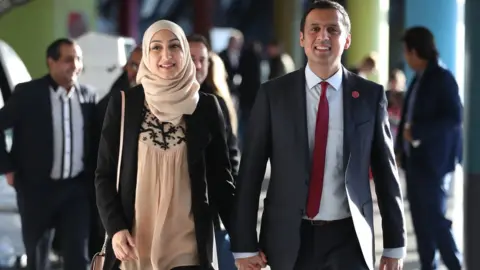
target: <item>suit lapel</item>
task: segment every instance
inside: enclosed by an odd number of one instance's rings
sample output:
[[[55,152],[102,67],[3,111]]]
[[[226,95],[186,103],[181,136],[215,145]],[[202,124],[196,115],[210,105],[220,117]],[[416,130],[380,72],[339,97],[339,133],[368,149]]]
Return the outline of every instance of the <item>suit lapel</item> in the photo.
[[[354,131],[354,124],[352,112],[352,105],[353,107],[352,100],[352,92],[355,91],[355,84],[354,77],[352,77],[350,73],[347,69],[343,67],[343,102],[344,133],[343,144],[343,149],[344,169],[346,171],[351,151],[350,148],[350,142],[352,135]]]
[[[90,104],[86,102],[86,100],[83,92],[81,88],[81,86],[76,85],[76,93],[81,110],[83,118],[85,119],[85,116],[89,114],[88,113],[87,111]]]
[[[53,125],[52,106],[50,89],[51,87],[49,82],[46,75],[42,81],[42,85],[41,85],[38,93],[40,94],[38,98],[44,100],[38,104],[46,104],[42,108],[43,112],[38,112],[40,117],[42,114],[44,118],[45,130],[51,131],[45,133],[46,138],[47,140],[47,144],[46,149],[49,149],[49,159],[53,165],[54,152],[53,151],[54,147],[53,146],[54,137],[53,139],[54,134]]]
[[[293,87],[292,91],[288,91],[286,96],[289,100],[287,102],[292,104],[293,110],[293,118],[297,140],[300,144],[301,157],[305,159],[302,163],[305,164],[306,173],[310,175],[311,166],[309,150],[308,139],[307,123],[306,104],[306,89],[305,68],[301,68],[303,69],[298,70],[293,82]]]

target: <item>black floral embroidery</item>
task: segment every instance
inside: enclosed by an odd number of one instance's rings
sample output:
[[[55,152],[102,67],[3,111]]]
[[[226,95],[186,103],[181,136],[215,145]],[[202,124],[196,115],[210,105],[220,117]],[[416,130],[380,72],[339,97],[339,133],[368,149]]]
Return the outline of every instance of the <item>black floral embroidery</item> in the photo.
[[[180,125],[176,126],[171,123],[167,122],[160,122],[150,111],[147,105],[145,105],[142,111],[143,121],[140,130],[140,140],[144,142],[149,142],[156,146],[160,147],[161,149],[166,150],[186,142],[186,138],[185,136],[186,132],[184,127]]]

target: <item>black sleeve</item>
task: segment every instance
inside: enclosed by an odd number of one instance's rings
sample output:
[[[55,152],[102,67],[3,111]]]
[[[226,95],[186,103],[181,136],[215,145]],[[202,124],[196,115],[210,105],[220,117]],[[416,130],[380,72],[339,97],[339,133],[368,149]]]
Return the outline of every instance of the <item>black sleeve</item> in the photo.
[[[226,136],[229,153],[229,158],[231,166],[231,172],[235,180],[238,173],[240,154],[238,147],[237,137],[233,133],[231,123],[230,114],[227,106],[225,102],[222,97],[217,97],[218,102],[222,111],[224,120],[225,120]]]
[[[106,112],[102,131],[100,137],[95,181],[97,206],[99,211],[100,217],[108,235],[112,236],[117,232],[128,228],[125,217],[120,197],[116,189],[116,179],[119,149],[120,131],[121,109],[121,95],[119,91],[113,95],[109,102]]]
[[[212,135],[212,139],[206,150],[207,182],[208,180],[209,193],[227,231],[227,232],[231,232],[231,215],[233,210],[235,191],[235,187],[231,173],[231,168],[225,134],[225,124],[220,107],[217,100],[213,95],[211,99],[208,110],[213,112],[211,117],[210,126]]]
[[[10,97],[6,103],[3,108],[0,109],[0,174],[4,174],[15,171],[15,166],[11,158],[9,153],[6,148],[6,144],[4,131],[11,128],[15,128],[18,124],[22,116],[22,109],[25,107],[23,106],[26,96],[26,92],[30,83],[21,83],[16,86]]]
[[[374,134],[373,138],[371,156],[371,165],[379,209],[382,217],[382,227],[384,234],[384,248],[396,248],[405,247],[406,241],[405,226],[405,221],[403,207],[403,198],[400,186],[399,176],[395,161],[395,157],[393,149],[392,136],[390,129],[387,110],[387,98],[382,88],[381,93],[378,95]]]
[[[231,234],[231,248],[233,252],[258,252],[258,247],[257,228],[259,200],[267,163],[271,153],[271,124],[270,105],[267,90],[262,86],[258,92],[251,114],[255,116],[250,119],[245,135],[243,152],[238,179],[237,191],[234,213],[233,224],[234,228]]]

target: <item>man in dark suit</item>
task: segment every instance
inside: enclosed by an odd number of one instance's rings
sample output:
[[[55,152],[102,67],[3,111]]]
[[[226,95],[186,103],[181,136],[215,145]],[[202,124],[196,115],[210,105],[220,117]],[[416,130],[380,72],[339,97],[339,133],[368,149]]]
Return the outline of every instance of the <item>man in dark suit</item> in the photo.
[[[386,110],[387,104],[383,87],[351,73],[341,66],[341,55],[350,45],[350,21],[347,13],[341,5],[329,0],[322,0],[313,2],[301,21],[300,42],[309,60],[306,67],[262,85],[252,111],[240,168],[232,236],[232,249],[240,269],[258,269],[267,263],[275,270],[308,269],[374,270],[374,255],[373,206],[369,177],[370,163],[374,175],[378,203],[382,216],[382,224],[384,239],[384,252],[380,263],[382,270],[402,269],[402,259],[406,253],[405,227],[401,189],[394,157],[392,139]],[[258,204],[266,163],[270,159],[271,165],[271,177],[265,201],[259,243],[256,232]]]
[[[460,99],[458,86],[452,74],[439,64],[438,54],[432,33],[424,27],[415,27],[406,31],[403,38],[405,58],[408,64],[416,73],[407,93],[404,104],[402,116],[396,141],[396,151],[399,155],[400,162],[406,173],[407,193],[414,227],[417,238],[417,244],[422,270],[430,270],[437,269],[436,250],[438,249],[446,266],[451,270],[461,269],[461,257],[451,231],[452,222],[446,218],[448,192],[452,174],[461,158],[462,118],[463,107]]]
[[[59,237],[61,253],[64,260],[64,268],[73,270],[88,269],[87,245],[89,230],[89,205],[93,190],[93,185],[96,151],[94,123],[95,115],[95,95],[86,88],[77,83],[77,78],[83,68],[81,48],[73,41],[68,39],[57,39],[47,49],[47,62],[49,69],[49,74],[41,78],[17,85],[10,98],[0,112],[0,130],[13,129],[13,141],[10,153],[6,149],[3,134],[0,139],[0,173],[6,174],[7,180],[17,191],[18,206],[22,224],[22,234],[27,256],[28,269],[37,270],[49,269],[48,254],[52,238],[52,228]]]
[[[236,30],[232,30],[231,37],[229,38],[228,45],[226,49],[219,53],[220,58],[223,60],[228,76],[227,80],[230,87],[231,93],[236,93],[237,88],[239,84],[234,79],[237,74],[238,76],[238,70],[241,56],[243,47],[244,39],[243,35],[240,31],[235,29]]]
[[[139,65],[142,57],[142,48],[139,44],[131,53],[129,58],[127,62],[123,68],[123,72],[112,85],[110,90],[98,103],[97,108],[100,130],[103,124],[103,121],[109,100],[112,95],[122,90],[126,90],[136,85],[136,78],[138,70]]]

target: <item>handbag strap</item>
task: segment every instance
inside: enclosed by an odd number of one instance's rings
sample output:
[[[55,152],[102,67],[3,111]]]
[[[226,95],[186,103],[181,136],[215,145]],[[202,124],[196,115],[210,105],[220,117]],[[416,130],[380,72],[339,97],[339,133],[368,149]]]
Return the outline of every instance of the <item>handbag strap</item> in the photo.
[[[117,192],[119,191],[120,177],[121,168],[121,164],[123,148],[124,127],[125,111],[125,92],[121,90],[121,102],[122,106],[121,111],[121,118],[120,133],[119,152],[117,169],[116,188]],[[108,235],[106,232],[104,243],[101,250],[100,255],[104,255],[106,251],[106,247],[108,242]]]
[[[118,193],[119,189],[120,180],[121,164],[123,148],[124,127],[125,111],[125,92],[121,90],[122,104],[121,119],[120,134],[119,153],[117,169],[116,189]]]

